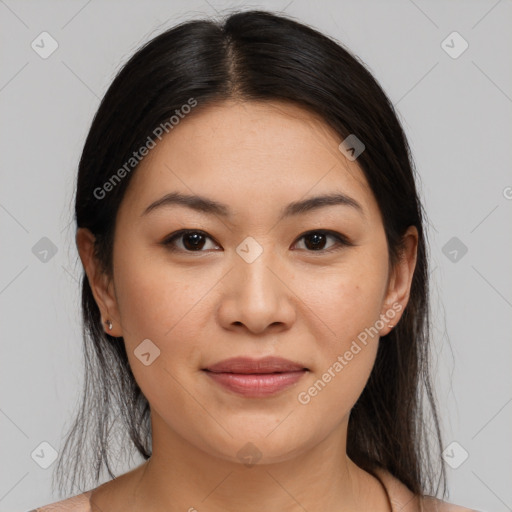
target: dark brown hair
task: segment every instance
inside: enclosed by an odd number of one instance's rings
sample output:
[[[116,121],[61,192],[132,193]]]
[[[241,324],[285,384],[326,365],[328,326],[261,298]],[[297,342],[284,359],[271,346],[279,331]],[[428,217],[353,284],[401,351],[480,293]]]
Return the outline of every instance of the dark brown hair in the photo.
[[[418,495],[438,495],[441,482],[446,493],[446,473],[440,455],[442,448],[440,430],[429,370],[429,333],[428,268],[424,213],[417,193],[414,167],[407,140],[391,102],[366,67],[338,42],[291,18],[263,11],[247,11],[231,14],[222,21],[196,20],[183,23],[155,37],[136,52],[122,68],[106,93],[93,120],[79,164],[75,211],[77,228],[88,228],[96,237],[95,253],[105,272],[112,277],[113,237],[118,209],[136,166],[103,197],[96,192],[124,165],[160,124],[165,122],[193,97],[197,103],[196,109],[231,98],[246,100],[286,100],[317,114],[343,138],[354,133],[367,147],[357,160],[379,205],[388,244],[390,265],[395,265],[400,256],[402,236],[409,226],[416,226],[419,236],[417,260],[408,303],[400,323],[380,342],[374,369],[349,418],[347,454],[358,466],[371,473],[378,467],[385,468]],[[112,428],[117,425],[120,435],[129,440],[118,442],[146,459],[151,455],[150,406],[134,379],[122,340],[104,333],[99,310],[84,272],[81,282],[85,370],[84,390],[79,412],[69,432],[56,468],[60,487],[74,493],[98,482],[103,468],[113,478],[112,461],[119,460],[119,452],[112,456]]]

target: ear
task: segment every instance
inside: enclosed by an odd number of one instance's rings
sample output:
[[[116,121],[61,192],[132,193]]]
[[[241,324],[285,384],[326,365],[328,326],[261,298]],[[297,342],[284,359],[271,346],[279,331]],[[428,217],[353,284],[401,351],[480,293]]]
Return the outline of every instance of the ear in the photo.
[[[100,263],[94,255],[95,237],[88,228],[78,228],[76,236],[76,242],[80,258],[85,271],[95,300],[101,312],[102,324],[104,331],[111,336],[116,337],[122,337],[122,331],[120,318],[113,281],[103,271]],[[113,325],[112,330],[108,329],[105,322],[109,319]]]
[[[381,336],[387,335],[399,321],[408,302],[410,294],[410,290],[417,259],[418,233],[416,226],[409,226],[403,237],[403,248],[399,256],[399,260],[395,266],[391,271],[388,281],[388,286],[381,314],[381,318],[385,319],[385,325],[380,331]]]

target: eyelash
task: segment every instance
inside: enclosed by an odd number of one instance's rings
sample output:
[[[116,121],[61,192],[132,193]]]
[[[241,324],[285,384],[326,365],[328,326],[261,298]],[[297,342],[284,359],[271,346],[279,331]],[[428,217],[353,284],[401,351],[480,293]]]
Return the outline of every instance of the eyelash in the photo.
[[[311,230],[300,235],[294,245],[299,241],[309,235],[316,234],[321,234],[332,237],[336,240],[336,244],[332,247],[328,249],[311,250],[305,249],[300,249],[310,253],[318,253],[322,254],[329,253],[339,250],[347,246],[352,246],[354,245],[348,238],[341,234],[334,231],[318,229],[320,230]],[[208,234],[200,230],[180,230],[172,234],[161,243],[172,252],[183,252],[191,254],[208,252],[203,250],[193,251],[177,248],[174,246],[174,242],[178,239],[188,234],[200,234],[213,241],[216,243]]]

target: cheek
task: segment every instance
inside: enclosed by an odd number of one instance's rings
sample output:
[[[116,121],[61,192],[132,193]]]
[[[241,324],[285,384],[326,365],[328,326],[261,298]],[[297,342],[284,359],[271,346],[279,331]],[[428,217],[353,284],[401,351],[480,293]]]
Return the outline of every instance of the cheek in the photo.
[[[307,387],[302,387],[300,391],[299,402],[321,416],[330,414],[331,422],[336,424],[349,412],[361,394],[372,371],[379,344],[378,323],[387,280],[387,260],[380,251],[365,249],[354,253],[352,257],[346,259],[343,265],[316,279],[318,285],[314,294],[305,295],[308,299],[308,305],[315,314],[316,332],[323,334],[316,336],[317,363]]]
[[[215,276],[205,275],[201,279],[197,274],[197,270],[176,270],[156,257],[151,258],[133,253],[129,257],[121,258],[116,262],[116,293],[126,347],[132,353],[143,340],[150,339],[160,350],[160,361],[166,361],[166,366],[179,359],[182,366],[192,366],[198,357],[191,357],[191,353],[200,352],[193,340],[200,340],[199,332],[205,327],[201,323],[210,317],[202,311],[206,302],[201,300],[215,283]]]
[[[174,422],[180,422],[180,415],[199,414],[195,403],[182,387],[193,372],[197,372],[198,362],[201,356],[200,335],[205,328],[201,322],[209,318],[204,309],[206,302],[200,300],[212,287],[215,281],[212,277],[194,278],[186,272],[173,272],[170,266],[154,259],[144,258],[133,254],[128,258],[123,258],[116,262],[116,292],[123,331],[123,337],[131,369],[137,383],[152,406],[160,415],[167,415]],[[146,365],[140,355],[148,352],[151,363]]]
[[[367,249],[355,252],[340,265],[321,274],[316,273],[302,280],[303,284],[301,295],[314,313],[317,318],[319,332],[326,332],[320,338],[328,341],[327,346],[337,350],[342,349],[367,328],[374,326],[379,317],[383,301],[387,279],[387,261]]]

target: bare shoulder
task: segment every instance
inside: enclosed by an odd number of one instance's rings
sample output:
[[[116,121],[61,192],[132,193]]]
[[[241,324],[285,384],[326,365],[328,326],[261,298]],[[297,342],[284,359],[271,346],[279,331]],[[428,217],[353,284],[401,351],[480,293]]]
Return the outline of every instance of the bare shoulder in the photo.
[[[130,504],[130,498],[128,495],[128,490],[132,489],[140,474],[143,469],[143,465],[87,491],[72,497],[59,501],[34,509],[28,512],[99,512],[107,510],[128,510],[128,504]]]
[[[431,497],[427,497],[423,499],[423,511],[426,512],[479,512],[479,511],[454,504],[446,502],[436,498]]]
[[[90,497],[92,490],[72,497],[59,501],[34,509],[31,512],[91,512],[90,503]]]
[[[376,468],[375,472],[387,490],[392,507],[393,512],[479,512],[479,511],[450,503],[434,497],[426,496],[421,498],[413,493],[399,480],[386,470],[382,468]]]

